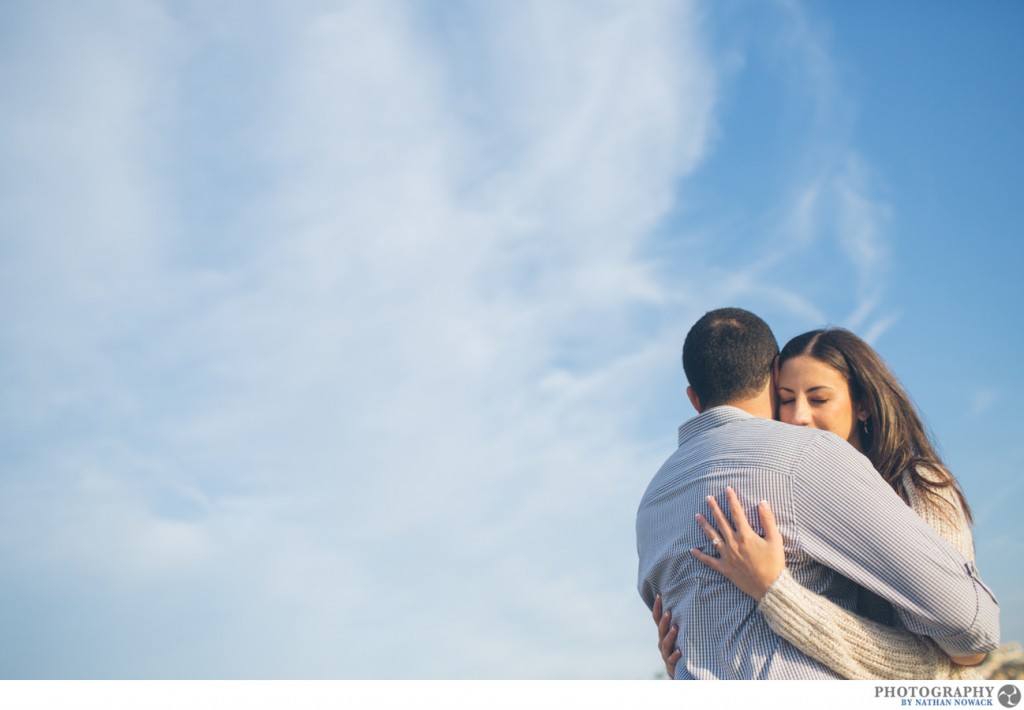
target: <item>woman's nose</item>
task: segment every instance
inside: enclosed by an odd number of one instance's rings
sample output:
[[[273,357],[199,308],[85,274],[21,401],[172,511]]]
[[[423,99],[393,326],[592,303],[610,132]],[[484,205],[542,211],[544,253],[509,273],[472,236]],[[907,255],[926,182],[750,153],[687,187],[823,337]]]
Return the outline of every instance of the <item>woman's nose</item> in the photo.
[[[808,402],[799,400],[795,403],[793,417],[793,424],[800,426],[810,426],[813,420],[812,419]]]

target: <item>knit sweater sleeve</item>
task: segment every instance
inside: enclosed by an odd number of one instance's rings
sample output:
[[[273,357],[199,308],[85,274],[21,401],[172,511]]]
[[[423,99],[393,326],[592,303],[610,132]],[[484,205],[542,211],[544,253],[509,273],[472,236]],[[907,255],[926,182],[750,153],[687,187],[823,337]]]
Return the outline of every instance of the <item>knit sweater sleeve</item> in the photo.
[[[759,611],[774,631],[804,653],[849,679],[863,680],[870,679],[909,680],[918,679],[969,679],[978,677],[976,669],[953,664],[945,653],[931,640],[902,628],[884,625],[853,613],[802,586],[784,570],[759,603]],[[973,563],[974,555],[970,528],[959,500],[951,488],[937,489],[941,500],[913,488],[907,479],[909,503],[916,513]]]

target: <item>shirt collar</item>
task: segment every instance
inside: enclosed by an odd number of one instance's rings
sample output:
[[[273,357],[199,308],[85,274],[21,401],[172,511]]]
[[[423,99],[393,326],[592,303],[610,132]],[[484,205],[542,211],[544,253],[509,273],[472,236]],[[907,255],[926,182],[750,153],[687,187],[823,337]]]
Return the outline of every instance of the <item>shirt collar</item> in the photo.
[[[752,414],[738,408],[728,405],[722,405],[711,408],[683,423],[678,430],[678,441],[680,446],[686,441],[708,430],[739,420],[754,418]]]

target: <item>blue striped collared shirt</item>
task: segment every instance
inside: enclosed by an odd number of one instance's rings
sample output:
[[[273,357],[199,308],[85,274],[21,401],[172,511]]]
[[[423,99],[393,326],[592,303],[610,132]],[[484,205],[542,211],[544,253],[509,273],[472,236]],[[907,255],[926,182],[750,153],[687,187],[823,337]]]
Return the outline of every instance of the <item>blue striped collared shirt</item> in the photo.
[[[658,593],[680,629],[677,644],[683,654],[676,668],[676,679],[710,678],[733,679],[823,679],[839,677],[772,632],[751,598],[691,555],[691,547],[716,554],[694,519],[698,512],[712,519],[705,497],[713,494],[728,516],[724,493],[727,485],[736,489],[753,527],[760,532],[755,506],[760,499],[769,501],[785,543],[788,568],[795,581],[853,611],[859,584],[891,603],[904,626],[915,633],[930,636],[950,655],[965,655],[990,650],[999,644],[998,604],[976,575],[975,568],[915,514],[882,479],[865,457],[836,435],[755,417],[737,408],[722,405],[708,410],[679,427],[679,447],[654,477],[642,499],[637,516],[640,594],[650,609]]]

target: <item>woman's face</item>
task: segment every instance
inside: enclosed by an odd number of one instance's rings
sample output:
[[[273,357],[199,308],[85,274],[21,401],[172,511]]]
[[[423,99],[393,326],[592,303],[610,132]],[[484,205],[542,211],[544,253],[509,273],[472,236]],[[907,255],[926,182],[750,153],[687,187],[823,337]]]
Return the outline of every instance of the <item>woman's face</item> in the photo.
[[[849,384],[842,374],[832,367],[809,356],[803,355],[787,360],[781,368],[777,385],[780,420],[790,424],[829,431],[845,439],[858,450],[862,450],[858,426],[867,412],[856,411],[851,396]]]

